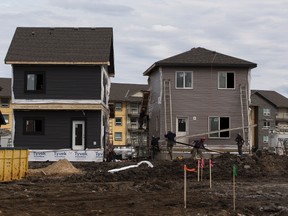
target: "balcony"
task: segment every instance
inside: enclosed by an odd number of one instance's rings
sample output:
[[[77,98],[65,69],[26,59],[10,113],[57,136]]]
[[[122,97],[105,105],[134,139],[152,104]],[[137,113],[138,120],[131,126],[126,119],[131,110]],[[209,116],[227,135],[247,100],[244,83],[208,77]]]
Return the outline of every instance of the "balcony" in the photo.
[[[131,116],[139,116],[140,114],[139,110],[138,109],[134,109],[128,108],[127,110],[127,114]]]
[[[127,129],[130,130],[138,130],[139,126],[138,123],[127,123]]]
[[[276,116],[276,120],[279,121],[288,121],[288,113],[278,113]]]

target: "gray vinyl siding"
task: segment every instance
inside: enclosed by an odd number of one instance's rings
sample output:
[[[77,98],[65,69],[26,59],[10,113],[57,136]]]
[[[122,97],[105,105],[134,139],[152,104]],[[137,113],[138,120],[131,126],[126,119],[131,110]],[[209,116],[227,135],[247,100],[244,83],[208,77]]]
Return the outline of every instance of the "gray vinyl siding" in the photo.
[[[264,121],[269,120],[270,122],[270,129],[274,129],[276,124],[276,118],[277,108],[258,95],[256,94],[252,94],[251,97],[251,101],[253,102],[252,106],[257,106],[258,108],[258,117],[255,119],[258,119],[258,122],[254,122],[257,124],[258,134],[258,147],[259,149],[263,149],[263,147],[267,147],[268,145],[268,143],[264,143],[263,141],[263,137],[265,136],[269,136],[269,128],[263,128],[264,124]],[[269,108],[270,110],[270,116],[264,116],[263,113],[263,109],[265,108]]]
[[[241,114],[240,95],[239,84],[248,84],[248,69],[230,68],[171,68],[163,68],[163,79],[171,79],[172,93],[173,125],[174,131],[176,130],[176,117],[188,117],[189,121],[189,135],[204,133],[209,130],[208,125],[209,116],[226,117],[230,117],[230,128],[242,127]],[[193,89],[175,89],[175,71],[189,71],[193,72]],[[218,71],[235,72],[235,89],[218,89]],[[210,139],[208,140],[209,144],[233,144],[237,133],[243,130],[238,131],[230,131],[230,139],[224,138]],[[164,112],[161,112],[161,124],[164,125]],[[162,99],[162,110],[164,110],[163,97]],[[161,133],[165,135],[164,126]],[[245,117],[247,123],[247,114]],[[196,116],[196,120],[192,119]]]
[[[154,73],[153,72],[150,76],[149,83],[150,94],[149,107],[150,122],[149,126],[150,134],[155,136],[158,137],[162,138],[160,134],[160,133],[162,126],[160,123],[161,109],[161,104],[158,104],[158,98],[161,97],[160,92],[161,94],[161,89],[162,85],[161,84],[162,80],[161,79],[160,72],[158,71]]]
[[[53,66],[45,65],[13,65],[13,87],[14,95],[15,99],[57,99],[92,100],[101,100],[101,66],[81,66],[57,65]],[[25,72],[45,72],[45,93],[25,93]]]
[[[85,120],[86,125],[85,132],[85,148],[100,148],[101,140],[101,111],[90,111],[86,110],[82,111],[22,111],[14,110],[15,120],[15,128],[14,147],[23,147],[31,149],[72,149],[72,120]],[[44,119],[44,135],[25,135],[23,129],[24,124],[22,119],[26,117],[40,117]],[[97,141],[97,146],[93,145],[93,141]]]

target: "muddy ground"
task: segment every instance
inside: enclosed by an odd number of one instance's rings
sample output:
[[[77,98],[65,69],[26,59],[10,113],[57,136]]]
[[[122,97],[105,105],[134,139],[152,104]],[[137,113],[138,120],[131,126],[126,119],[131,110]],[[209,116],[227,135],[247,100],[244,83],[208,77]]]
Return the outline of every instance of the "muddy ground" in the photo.
[[[208,161],[205,161],[202,180],[198,182],[198,173],[187,172],[187,205],[184,209],[183,186],[183,167],[185,163],[190,168],[197,167],[196,161],[186,159],[170,161],[151,161],[155,167],[151,168],[144,164],[138,167],[110,174],[108,170],[136,164],[139,161],[91,163],[71,163],[67,162],[63,164],[56,162],[29,163],[30,173],[29,177],[18,181],[6,183],[0,183],[0,216],[23,216],[48,216],[63,215],[67,216],[102,215],[144,216],[151,215],[188,215],[199,216],[206,215],[217,216],[235,215],[239,216],[248,215],[288,215],[288,157],[264,153],[251,156],[245,155],[241,157],[234,155],[225,154],[215,158],[212,170],[212,188],[210,188]],[[234,163],[237,167],[236,186],[236,211],[233,207],[233,192],[232,169]],[[58,163],[58,166],[50,167]],[[38,168],[44,168],[41,172]],[[47,168],[51,167],[52,171]]]

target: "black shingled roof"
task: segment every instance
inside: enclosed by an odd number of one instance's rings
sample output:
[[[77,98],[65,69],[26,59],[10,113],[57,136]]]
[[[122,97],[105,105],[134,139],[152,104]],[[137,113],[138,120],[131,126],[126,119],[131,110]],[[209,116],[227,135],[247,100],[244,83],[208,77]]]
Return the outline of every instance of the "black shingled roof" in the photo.
[[[113,28],[49,28],[19,27],[16,30],[5,59],[5,64],[79,64],[100,65],[98,64],[109,65],[109,73],[114,74]]]
[[[0,96],[3,97],[9,97],[10,99],[11,95],[11,78],[0,78]]]
[[[251,94],[257,94],[261,96],[263,98],[271,103],[276,107],[279,108],[288,108],[288,98],[287,98],[284,96],[275,91],[267,90],[251,90]],[[252,102],[253,104],[253,101]]]
[[[159,66],[211,66],[218,67],[216,66],[227,67],[242,67],[253,68],[257,67],[257,64],[244,60],[223,54],[203,48],[199,47],[197,48],[193,48],[190,50],[180,54],[164,59],[156,62],[149,68],[144,72],[144,75],[149,75],[153,70],[155,68]]]
[[[112,101],[139,101],[139,99],[140,98],[130,97],[137,93],[143,90],[144,91],[148,90],[148,85],[142,84],[136,84],[118,83],[111,83],[110,97],[109,100]],[[142,99],[141,97],[140,102]]]

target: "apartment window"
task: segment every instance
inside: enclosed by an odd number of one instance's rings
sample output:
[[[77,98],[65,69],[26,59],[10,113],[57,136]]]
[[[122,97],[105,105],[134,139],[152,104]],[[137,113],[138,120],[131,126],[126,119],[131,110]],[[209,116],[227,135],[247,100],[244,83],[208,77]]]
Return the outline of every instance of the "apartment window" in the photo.
[[[269,139],[270,138],[266,135],[264,136],[263,137],[263,143],[268,143]]]
[[[24,134],[35,135],[40,134],[44,134],[44,119],[40,118],[28,118],[24,119]]]
[[[138,103],[131,103],[130,106],[131,112],[136,113],[138,113]]]
[[[136,117],[131,117],[130,120],[131,128],[135,129],[138,128],[138,118]]]
[[[114,136],[115,135],[114,137],[115,141],[122,141],[122,132],[115,132]]]
[[[219,89],[234,89],[235,87],[235,73],[233,72],[219,72],[218,75],[218,85]]]
[[[116,102],[115,105],[115,110],[118,111],[122,111],[122,103],[120,102]]]
[[[8,98],[1,98],[1,107],[4,108],[8,108],[9,107],[10,99]]]
[[[6,124],[9,124],[9,115],[7,114],[3,114],[3,118],[4,118]]]
[[[122,118],[120,117],[116,117],[115,120],[115,125],[118,126],[122,126]]]
[[[230,118],[228,117],[209,117],[209,124],[210,132],[222,130],[229,129],[230,127]],[[209,134],[209,137],[212,138],[229,138],[230,136],[230,132],[228,131],[224,131],[226,132],[220,132]]]
[[[177,88],[186,89],[184,88],[191,89],[192,87],[192,72],[176,72],[176,88]]]
[[[263,108],[263,116],[270,116],[270,109],[268,108]]]
[[[270,122],[268,121],[264,121],[263,128],[269,128],[270,126]]]
[[[44,72],[27,72],[25,78],[25,91],[28,92],[44,92],[45,90]]]

